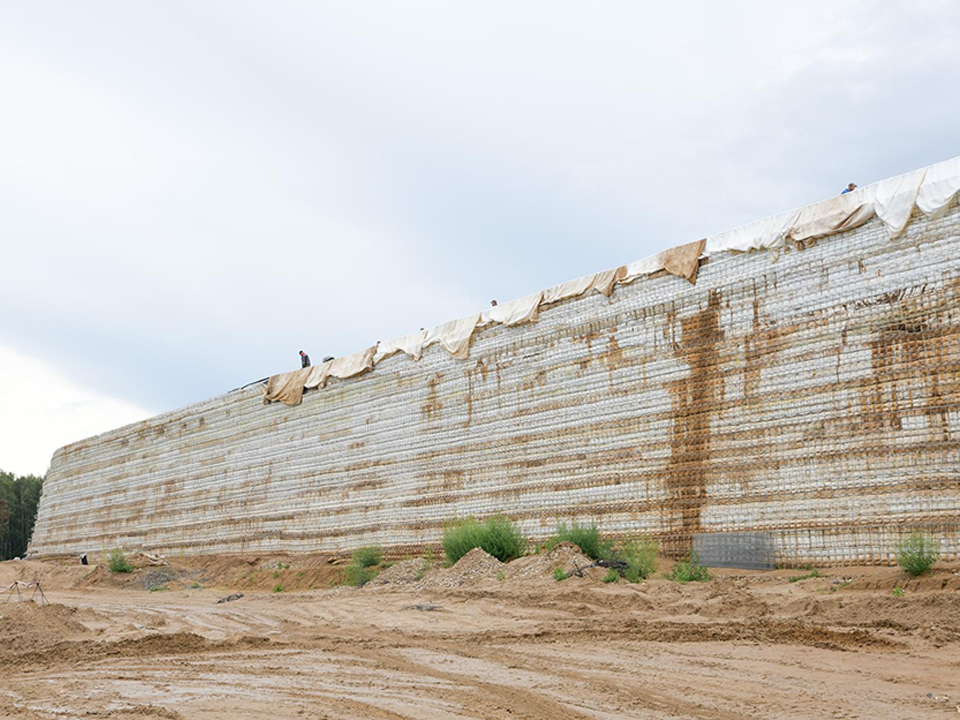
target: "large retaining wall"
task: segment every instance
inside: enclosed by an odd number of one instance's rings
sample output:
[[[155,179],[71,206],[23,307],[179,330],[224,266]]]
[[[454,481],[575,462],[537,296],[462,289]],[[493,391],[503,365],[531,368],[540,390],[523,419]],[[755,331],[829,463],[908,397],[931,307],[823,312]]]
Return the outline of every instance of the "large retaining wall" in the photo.
[[[90,552],[118,546],[173,553],[344,550],[375,542],[394,548],[436,543],[444,523],[457,516],[507,513],[532,537],[544,537],[560,519],[594,521],[611,534],[649,533],[669,552],[683,553],[701,533],[766,533],[780,563],[887,562],[900,532],[920,526],[937,534],[947,555],[960,551],[960,210],[956,203],[935,221],[916,211],[904,235],[892,241],[879,219],[801,250],[718,255],[703,263],[696,286],[676,277],[654,277],[617,287],[610,298],[597,294],[544,307],[535,323],[477,331],[467,360],[455,360],[435,345],[418,362],[402,355],[383,360],[373,371],[305,394],[301,405],[264,404],[261,386],[240,390],[64,447],[55,454],[45,485],[31,551],[38,555]]]

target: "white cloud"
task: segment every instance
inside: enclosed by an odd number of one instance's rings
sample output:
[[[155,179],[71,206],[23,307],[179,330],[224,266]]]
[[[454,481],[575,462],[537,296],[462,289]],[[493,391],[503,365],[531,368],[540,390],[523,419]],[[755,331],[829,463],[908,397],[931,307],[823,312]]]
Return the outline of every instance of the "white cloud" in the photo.
[[[481,2],[338,3],[170,2],[162,3],[8,3],[0,29],[0,320],[0,344],[29,356],[56,357],[60,373],[83,387],[165,411],[295,366],[301,346],[315,356],[338,355],[485,307],[491,297],[503,300],[835,194],[851,180],[864,184],[955,155],[960,96],[951,90],[960,72],[960,4],[948,2],[650,3]]]
[[[151,416],[150,411],[81,387],[67,379],[48,363],[0,347],[0,376],[5,379],[3,392],[0,396],[0,469],[17,474],[44,474],[54,451],[61,446]]]

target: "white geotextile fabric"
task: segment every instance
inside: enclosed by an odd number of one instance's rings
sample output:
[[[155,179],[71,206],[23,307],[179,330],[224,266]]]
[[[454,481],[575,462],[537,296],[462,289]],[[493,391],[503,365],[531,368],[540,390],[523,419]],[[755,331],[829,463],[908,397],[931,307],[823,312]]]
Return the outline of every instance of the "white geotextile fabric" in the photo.
[[[892,239],[898,237],[905,229],[915,205],[920,188],[925,178],[927,169],[919,170],[873,184],[866,189],[873,189],[873,208],[876,214],[887,228]]]
[[[954,158],[940,163],[876,183],[811,205],[774,216],[707,238],[705,255],[728,251],[741,252],[782,247],[787,240],[804,242],[855,228],[876,216],[883,222],[892,239],[898,237],[906,227],[914,207],[931,216],[941,215],[960,192],[960,158]]]
[[[313,367],[271,377],[266,385],[265,400],[298,404],[304,389],[324,386],[328,377],[348,378],[362,373],[389,356],[401,351],[419,361],[424,348],[439,343],[452,357],[468,359],[471,338],[476,328],[492,324],[514,325],[535,321],[541,306],[597,292],[609,297],[617,283],[624,284],[661,271],[666,271],[695,283],[701,257],[724,252],[743,252],[780,248],[790,241],[801,247],[820,238],[858,227],[876,216],[882,221],[893,239],[902,234],[915,207],[932,218],[943,214],[960,193],[960,156],[940,163],[892,178],[798,209],[791,210],[696,242],[674,247],[624,266],[584,276],[468,316],[379,344],[366,350]]]
[[[747,252],[753,250],[762,250],[782,247],[787,234],[800,215],[800,209],[791,211],[774,216],[712,236],[707,238],[705,252],[708,256],[722,252]]]
[[[379,343],[374,359],[374,363],[378,363],[382,360],[398,352],[402,352],[416,360],[420,359],[422,355],[423,346],[426,335],[426,330],[419,330],[419,331],[391,340]]]
[[[944,213],[952,201],[960,192],[960,156],[928,167],[923,181],[918,192],[916,203],[918,208],[928,216],[938,217]]]
[[[799,215],[787,232],[786,239],[800,243],[815,240],[836,233],[856,228],[870,220],[875,214],[872,202],[865,202],[864,195],[870,193],[869,188],[864,189],[841,195],[801,209]]]
[[[492,307],[483,313],[481,319],[481,325],[496,323],[510,326],[532,321],[536,319],[539,307],[545,294],[541,291],[530,295]]]
[[[303,390],[325,386],[330,377],[344,379],[355,376],[372,368],[376,345],[364,350],[313,366],[273,376],[268,380],[265,389],[265,402],[282,402],[289,405],[296,405],[301,402]]]
[[[336,358],[321,365],[321,367],[328,366],[328,376],[345,379],[359,374],[373,367],[373,359],[377,349],[376,345],[370,347],[347,356]],[[325,384],[326,379],[325,377],[322,384]]]
[[[428,330],[423,344],[424,348],[439,343],[449,354],[458,359],[468,359],[470,339],[481,318],[480,312],[465,317],[444,323]]]
[[[588,293],[593,289],[598,274],[595,273],[573,280],[566,282],[543,291],[542,295],[543,303],[548,304],[575,297]]]
[[[542,296],[542,304],[548,304],[583,295],[597,292],[609,297],[615,284],[623,281],[627,271],[626,265],[588,275],[566,282],[543,291]]]

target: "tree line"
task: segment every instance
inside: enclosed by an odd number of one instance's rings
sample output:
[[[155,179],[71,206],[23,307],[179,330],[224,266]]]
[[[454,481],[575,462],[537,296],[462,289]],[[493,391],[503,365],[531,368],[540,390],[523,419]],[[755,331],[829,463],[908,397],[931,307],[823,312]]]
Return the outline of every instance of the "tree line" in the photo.
[[[43,478],[32,475],[19,476],[0,470],[0,561],[24,556],[32,532],[42,489]]]

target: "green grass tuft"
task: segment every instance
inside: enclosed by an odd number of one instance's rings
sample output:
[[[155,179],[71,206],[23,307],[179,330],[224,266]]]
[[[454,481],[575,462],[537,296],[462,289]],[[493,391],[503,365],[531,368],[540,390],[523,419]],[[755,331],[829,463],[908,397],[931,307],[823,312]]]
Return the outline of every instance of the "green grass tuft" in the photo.
[[[675,564],[671,572],[667,577],[672,580],[682,583],[693,582],[705,582],[710,579],[708,570],[705,566],[701,564],[695,552],[691,551],[686,560],[679,561]]]
[[[379,564],[382,559],[382,549],[378,546],[368,546],[359,548],[352,553],[352,562],[357,565],[363,568],[371,567]]]
[[[619,581],[620,576],[616,569],[610,568],[607,573],[602,580],[605,583],[614,583]]]
[[[279,583],[273,587],[273,588],[272,592],[276,593],[280,593],[284,591],[284,590],[283,586]]]
[[[920,531],[915,531],[898,543],[896,547],[896,559],[898,564],[904,571],[913,576],[918,576],[930,570],[939,557],[939,545],[936,540]]]
[[[620,559],[626,562],[628,566],[624,574],[625,579],[632,583],[637,583],[649,577],[655,573],[658,567],[658,546],[655,540],[648,538],[626,540],[621,546],[618,553]]]
[[[814,570],[807,574],[797,576],[793,576],[787,579],[791,583],[792,583],[812,578],[817,578],[821,577],[821,576],[818,570]]]
[[[376,576],[377,572],[369,567],[364,567],[358,564],[350,563],[344,568],[344,584],[353,587],[361,587],[371,580]]]
[[[518,526],[508,518],[501,516],[495,516],[481,522],[473,518],[461,520],[447,526],[444,532],[442,546],[449,563],[453,564],[474,548],[478,547],[502,562],[507,562],[522,556],[525,552],[526,542]]]
[[[583,553],[595,561],[609,559],[612,555],[612,543],[602,537],[596,525],[585,526],[574,522],[568,527],[566,523],[562,523],[557,527],[555,535],[546,542],[546,549],[550,550],[561,542],[570,542],[578,546]]]
[[[107,559],[108,566],[111,572],[116,573],[128,573],[133,572],[135,568],[127,562],[125,555],[119,547],[109,552]]]
[[[558,567],[553,571],[553,576],[554,580],[559,582],[564,580],[568,578],[569,576],[562,568]]]

